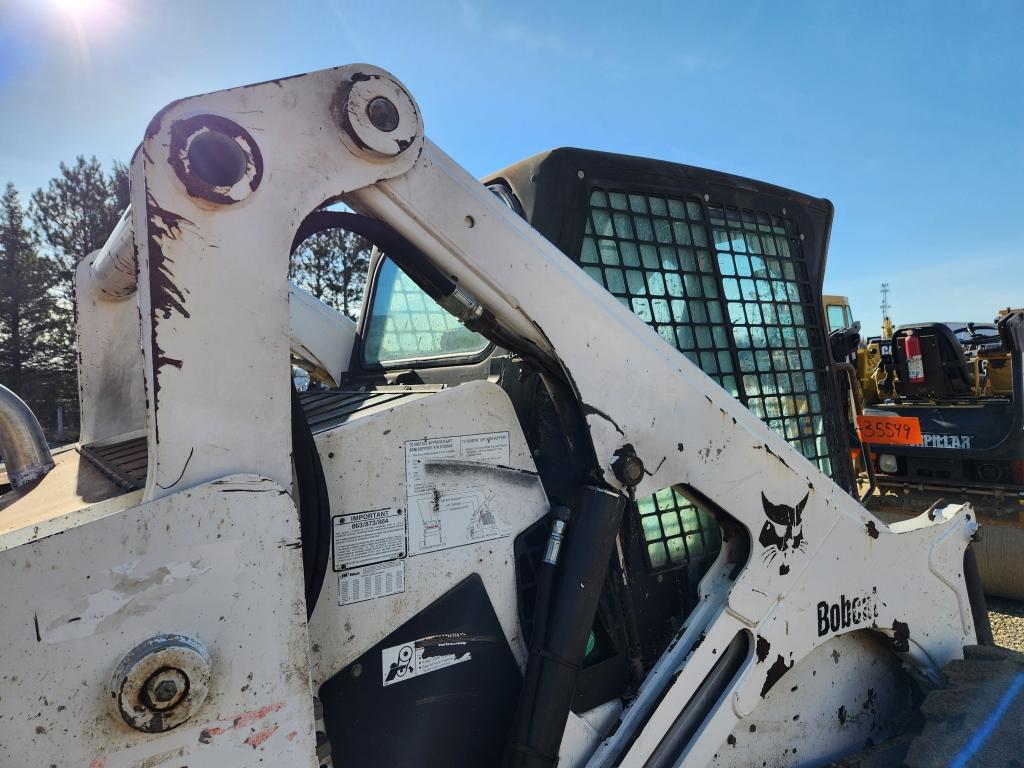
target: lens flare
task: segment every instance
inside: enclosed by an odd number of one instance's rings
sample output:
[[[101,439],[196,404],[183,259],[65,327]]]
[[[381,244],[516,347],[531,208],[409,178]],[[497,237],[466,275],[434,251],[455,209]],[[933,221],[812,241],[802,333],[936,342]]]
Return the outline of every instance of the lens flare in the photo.
[[[105,4],[104,0],[50,0],[51,3],[58,12],[71,16],[78,17],[88,16],[100,12]]]

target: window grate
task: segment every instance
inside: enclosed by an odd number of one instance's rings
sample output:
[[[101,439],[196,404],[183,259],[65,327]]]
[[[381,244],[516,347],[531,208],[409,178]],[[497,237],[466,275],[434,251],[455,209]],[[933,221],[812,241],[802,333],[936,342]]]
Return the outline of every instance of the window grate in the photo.
[[[650,496],[637,500],[637,506],[649,565],[654,572],[712,560],[722,545],[720,532],[714,519],[709,513],[690,502],[679,488],[666,488]]]
[[[373,365],[445,356],[465,356],[481,353],[488,344],[484,337],[465,328],[460,321],[434,301],[404,272],[390,259],[386,258],[381,265],[369,318],[364,349],[364,362]]]
[[[592,187],[589,212],[579,257],[582,269],[827,474],[832,475],[832,454],[825,431],[825,415],[829,406],[825,378],[826,360],[816,335],[811,291],[797,227],[791,218],[711,203],[696,197],[675,197]],[[708,526],[715,527],[710,518],[670,487],[637,504],[653,570],[684,565],[697,553],[697,535],[709,554]]]

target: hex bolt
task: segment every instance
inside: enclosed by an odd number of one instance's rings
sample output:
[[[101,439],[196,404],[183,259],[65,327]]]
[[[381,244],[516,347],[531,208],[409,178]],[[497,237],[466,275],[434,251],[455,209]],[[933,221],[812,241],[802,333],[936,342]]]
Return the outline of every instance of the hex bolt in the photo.
[[[152,709],[159,711],[166,711],[175,707],[184,697],[188,689],[188,678],[180,669],[166,668],[157,671],[147,679],[143,687],[142,699],[144,703]]]
[[[378,96],[369,101],[366,108],[366,113],[372,125],[379,130],[386,133],[394,131],[399,126],[399,111],[395,104],[383,96]]]
[[[177,695],[178,691],[177,684],[172,680],[163,680],[154,688],[154,701],[161,703],[165,703],[169,702]]]

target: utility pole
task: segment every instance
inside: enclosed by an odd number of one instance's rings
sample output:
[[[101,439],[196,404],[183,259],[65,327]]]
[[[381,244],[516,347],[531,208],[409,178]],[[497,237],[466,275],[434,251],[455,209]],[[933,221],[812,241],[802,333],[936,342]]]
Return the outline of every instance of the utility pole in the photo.
[[[890,312],[891,306],[889,302],[888,297],[890,290],[888,283],[881,283],[881,293],[882,299],[880,307],[882,311],[882,339],[892,339],[893,325],[890,316]]]

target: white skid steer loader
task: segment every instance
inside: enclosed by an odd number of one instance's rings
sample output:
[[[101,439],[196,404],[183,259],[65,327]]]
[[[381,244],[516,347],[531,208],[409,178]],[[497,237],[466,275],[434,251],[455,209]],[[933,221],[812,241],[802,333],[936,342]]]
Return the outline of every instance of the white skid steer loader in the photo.
[[[180,100],[154,117],[131,163],[131,206],[109,239],[77,272],[82,442],[51,457],[30,412],[8,391],[0,401],[0,440],[10,487],[0,500],[0,765],[99,768],[270,766],[514,767],[912,765],[992,765],[1019,661],[992,647],[968,544],[979,530],[969,505],[950,504],[891,527],[876,521],[850,494],[841,459],[850,449],[837,424],[819,300],[831,215],[830,203],[750,180],[671,164],[566,149],[533,158],[479,184],[425,137],[419,107],[402,84],[375,66],[353,65]],[[376,245],[362,318],[357,325],[287,282],[289,255],[306,237],[332,227],[355,232]],[[301,395],[291,388],[291,361],[310,369],[317,385]]]

